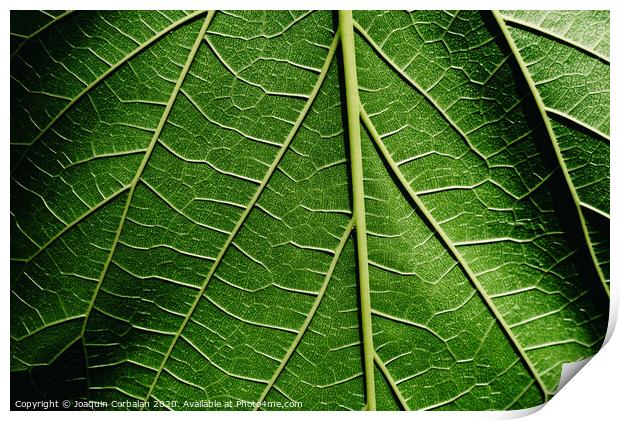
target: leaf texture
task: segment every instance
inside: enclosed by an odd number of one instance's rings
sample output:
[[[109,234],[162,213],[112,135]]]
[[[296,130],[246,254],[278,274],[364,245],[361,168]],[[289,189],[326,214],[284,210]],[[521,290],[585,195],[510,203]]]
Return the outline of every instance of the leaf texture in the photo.
[[[592,356],[605,337],[609,298],[609,12],[288,11],[13,12],[11,18],[11,367],[16,390],[66,398],[147,403],[149,409],[201,409],[199,401],[268,403],[259,409],[284,409],[298,401],[302,409],[473,410],[528,408],[547,401],[557,388],[562,364]]]

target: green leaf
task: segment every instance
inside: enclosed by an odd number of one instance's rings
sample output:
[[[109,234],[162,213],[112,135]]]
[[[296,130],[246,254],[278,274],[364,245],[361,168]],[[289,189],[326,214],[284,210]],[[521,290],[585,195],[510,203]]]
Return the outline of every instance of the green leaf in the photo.
[[[562,365],[594,355],[605,339],[609,302],[609,12],[599,12],[290,11],[212,12],[11,12],[11,360],[13,401],[37,396],[108,402],[131,402],[134,409],[255,409],[301,409],[378,409],[515,409],[535,406],[549,399],[557,388]]]

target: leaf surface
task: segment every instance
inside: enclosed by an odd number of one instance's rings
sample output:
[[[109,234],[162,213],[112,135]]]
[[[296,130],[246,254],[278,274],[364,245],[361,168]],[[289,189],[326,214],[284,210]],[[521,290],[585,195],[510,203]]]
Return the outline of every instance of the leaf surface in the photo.
[[[304,409],[513,409],[531,407],[550,399],[557,387],[562,364],[593,356],[605,337],[609,300],[609,12],[495,12],[393,11],[107,12],[21,12],[12,14],[11,107],[11,361],[15,384],[32,383],[40,394],[108,402],[126,400],[149,403],[149,408],[196,409],[196,402],[231,402],[233,409],[252,409],[237,402],[263,402],[278,410],[298,401]]]

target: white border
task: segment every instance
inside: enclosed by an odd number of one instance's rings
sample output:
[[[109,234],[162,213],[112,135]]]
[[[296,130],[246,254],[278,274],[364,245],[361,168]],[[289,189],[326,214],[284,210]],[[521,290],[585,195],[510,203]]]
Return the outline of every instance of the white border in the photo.
[[[0,167],[9,172],[10,107],[9,72],[10,43],[9,38],[9,9],[199,9],[203,8],[224,9],[377,9],[409,9],[413,7],[424,9],[578,9],[586,7],[590,9],[610,9],[612,14],[611,37],[612,52],[611,79],[611,132],[615,134],[620,127],[617,122],[618,114],[618,74],[614,52],[617,44],[619,31],[614,28],[615,14],[619,7],[613,1],[591,0],[585,2],[553,0],[490,1],[420,0],[410,2],[391,0],[374,1],[364,0],[319,0],[303,2],[268,0],[250,2],[239,0],[196,1],[180,0],[172,2],[163,0],[142,0],[129,2],[125,0],[110,0],[102,2],[71,0],[64,1],[50,0],[22,0],[5,2],[5,12],[0,18],[6,32],[1,44],[4,57],[5,81],[2,85],[2,130],[5,135],[5,153],[0,154]],[[366,419],[378,416],[403,419],[480,420],[517,418],[535,412],[529,419],[536,420],[563,419],[610,419],[618,414],[618,377],[620,373],[620,338],[609,335],[615,327],[620,296],[620,288],[612,281],[612,299],[607,342],[598,354],[541,410],[506,412],[432,412],[398,413],[356,413],[352,416]],[[1,271],[5,284],[5,291],[0,297],[5,318],[2,324],[2,338],[9,338],[9,311],[10,307],[8,289],[10,249],[9,238],[9,177],[5,176],[0,185],[0,215],[4,215],[0,228],[4,241],[0,246]],[[9,412],[9,346],[6,342],[0,351],[0,361],[5,377],[1,385],[3,410]],[[214,414],[180,412],[177,416],[203,420],[207,417],[211,418],[242,419],[247,414],[239,412]],[[319,416],[323,418],[334,419],[343,415],[336,412],[300,412],[293,415],[303,421]],[[169,418],[169,413],[120,413],[119,417],[131,419],[149,417],[160,419]],[[611,162],[612,188],[618,178],[618,147],[611,145]],[[85,413],[47,412],[43,415],[53,420],[62,419],[82,419]],[[255,419],[277,418],[288,419],[292,414],[284,412],[271,413],[254,413]],[[617,219],[612,219],[611,228],[612,251],[618,237]],[[22,412],[10,412],[9,417],[17,419],[30,419],[38,414]],[[88,417],[108,420],[110,412],[89,412]],[[612,209],[617,205],[619,190],[611,189]],[[620,283],[616,266],[612,264],[610,277]]]
[[[132,9],[238,9],[321,9],[325,10],[344,9],[375,9],[379,7],[383,9],[450,9],[473,10],[502,9],[516,9],[520,10],[529,9],[583,9],[586,5],[588,9],[614,9],[612,0],[590,0],[586,3],[574,1],[548,0],[543,3],[538,0],[498,0],[494,1],[482,0],[461,1],[453,0],[418,0],[414,1],[392,0],[384,0],[380,2],[369,0],[337,0],[289,1],[269,0],[252,1],[244,0],[214,0],[210,1],[180,0],[172,2],[164,0],[135,0],[130,2],[121,0],[108,0],[104,2],[99,2],[84,0],[25,0],[8,4],[8,9],[97,9],[101,10]]]

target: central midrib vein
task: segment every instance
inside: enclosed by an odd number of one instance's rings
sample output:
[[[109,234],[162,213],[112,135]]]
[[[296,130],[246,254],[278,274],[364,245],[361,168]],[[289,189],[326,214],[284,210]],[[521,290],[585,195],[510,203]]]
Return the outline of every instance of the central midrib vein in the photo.
[[[341,49],[343,60],[348,133],[349,131],[349,147],[351,171],[351,181],[353,209],[353,218],[355,222],[356,242],[360,304],[361,328],[362,336],[367,410],[376,410],[376,405],[374,371],[374,353],[373,336],[371,314],[369,272],[365,212],[363,172],[360,127],[360,103],[357,76],[352,11],[339,11],[339,29],[341,36]]]

